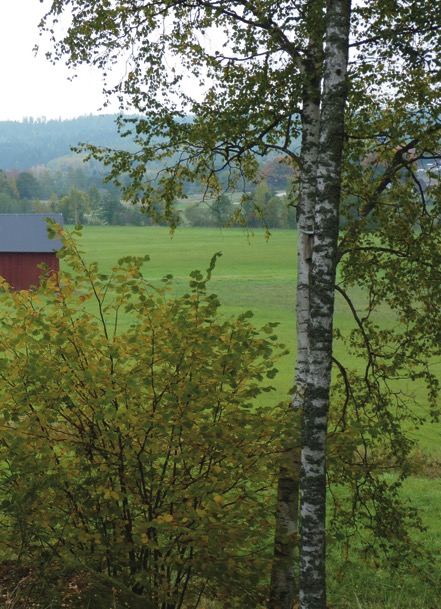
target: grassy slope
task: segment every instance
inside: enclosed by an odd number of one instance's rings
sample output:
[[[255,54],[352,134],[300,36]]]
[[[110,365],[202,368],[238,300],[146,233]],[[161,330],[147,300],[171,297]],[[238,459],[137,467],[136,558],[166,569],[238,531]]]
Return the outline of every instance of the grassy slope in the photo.
[[[271,321],[279,322],[278,336],[289,346],[292,353],[285,370],[286,375],[290,367],[289,381],[281,380],[289,388],[292,383],[293,359],[295,351],[295,295],[296,273],[296,232],[287,230],[275,231],[267,241],[262,230],[250,235],[239,229],[179,229],[172,238],[167,228],[155,227],[85,227],[80,245],[90,261],[97,260],[103,270],[110,270],[117,258],[124,255],[150,255],[151,259],[145,266],[145,276],[154,281],[169,273],[174,276],[177,291],[187,290],[189,273],[195,269],[205,270],[214,252],[222,251],[222,255],[213,274],[210,289],[220,296],[223,313],[234,315],[249,309],[254,312],[256,326]],[[339,297],[336,304],[336,326],[346,329],[351,322],[347,307]]]

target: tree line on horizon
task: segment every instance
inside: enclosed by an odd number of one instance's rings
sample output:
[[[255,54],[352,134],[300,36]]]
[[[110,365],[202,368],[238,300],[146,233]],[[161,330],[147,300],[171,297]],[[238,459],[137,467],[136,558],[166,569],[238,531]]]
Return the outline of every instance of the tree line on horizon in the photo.
[[[4,171],[13,170],[24,171],[36,166],[45,165],[54,159],[71,154],[71,147],[80,142],[99,141],[101,145],[110,147],[121,146],[121,139],[117,133],[115,123],[116,115],[97,115],[91,115],[65,120],[47,120],[43,118],[26,117],[21,121],[0,121],[0,166]],[[130,143],[127,139],[123,144],[130,149]]]
[[[95,159],[85,160],[84,155],[72,153],[45,161],[50,155],[69,150],[68,142],[78,141],[87,125],[100,126],[90,132],[105,134],[103,141],[110,137],[111,129],[107,119],[115,120],[115,116],[103,117],[92,116],[66,121],[45,121],[41,119],[26,119],[23,123],[0,122],[0,162],[4,162],[0,174],[0,213],[43,213],[47,211],[62,212],[66,223],[101,225],[136,225],[167,224],[161,221],[156,222],[142,211],[142,206],[124,205],[120,188],[112,182],[107,182],[105,167]],[[182,224],[197,227],[237,226],[245,224],[252,228],[296,228],[296,204],[288,204],[286,193],[296,178],[294,169],[285,156],[270,155],[261,165],[261,184],[246,183],[247,199],[240,209],[240,218],[233,219],[237,209],[230,192],[221,194],[207,203],[203,198],[201,184],[189,182],[185,185],[180,215]],[[29,134],[34,134],[39,144],[34,149],[36,156],[31,159],[36,163],[20,170],[21,163],[13,163],[13,151],[2,157],[2,143],[5,139],[6,127],[21,129],[30,148],[32,147],[32,137],[28,139]],[[152,162],[150,169],[152,176],[158,173],[158,163]],[[37,148],[45,142],[50,153]],[[190,202],[185,202],[185,197],[192,197]]]

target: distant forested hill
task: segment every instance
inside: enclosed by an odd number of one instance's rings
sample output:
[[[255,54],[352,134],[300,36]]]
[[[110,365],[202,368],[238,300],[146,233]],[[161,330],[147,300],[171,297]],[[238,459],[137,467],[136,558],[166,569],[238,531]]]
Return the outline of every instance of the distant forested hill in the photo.
[[[89,116],[68,120],[26,119],[20,122],[0,120],[0,213],[40,213],[48,211],[62,212],[65,223],[143,225],[152,223],[152,219],[143,213],[139,205],[126,205],[122,200],[123,195],[118,184],[106,181],[108,168],[95,158],[84,164],[84,155],[75,155],[70,149],[83,142],[114,149],[136,150],[132,136],[120,138],[117,128],[116,115]],[[248,226],[255,228],[265,225],[270,228],[291,228],[296,226],[296,208],[288,204],[283,194],[291,185],[297,174],[288,157],[273,154],[261,160],[260,184],[246,183],[243,187],[248,191],[241,212]],[[225,194],[209,207],[199,206],[205,188],[199,182],[185,182],[183,188],[188,200],[179,202],[182,222],[194,226],[224,226],[235,214],[238,201]],[[164,161],[150,161],[146,170],[146,178],[154,183],[158,175],[165,168]],[[219,184],[227,186],[230,168],[224,168],[218,172]],[[179,162],[179,155],[168,159],[169,163]],[[119,180],[124,184],[128,177],[121,173]]]
[[[129,144],[128,140],[122,140],[118,135],[115,120],[117,115],[108,115],[94,116],[90,115],[70,120],[49,120],[28,118],[21,122],[11,121],[0,121],[0,169],[5,171],[15,169],[21,171],[32,168],[37,165],[45,165],[53,159],[70,154],[70,148],[81,142],[88,142],[98,145],[120,148]]]

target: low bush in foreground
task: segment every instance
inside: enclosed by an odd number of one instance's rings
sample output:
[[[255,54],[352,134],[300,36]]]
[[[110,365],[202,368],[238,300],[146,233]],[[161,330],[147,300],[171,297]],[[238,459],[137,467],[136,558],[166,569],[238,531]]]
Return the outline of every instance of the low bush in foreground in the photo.
[[[0,305],[7,310],[0,327],[0,397],[3,406],[0,415],[0,542],[4,555],[24,564],[74,561],[95,572],[103,573],[127,586],[156,607],[196,606],[202,596],[214,599],[228,590],[229,601],[256,607],[264,596],[271,555],[271,521],[274,458],[281,425],[281,409],[256,405],[256,397],[273,389],[269,383],[276,373],[275,360],[280,350],[271,324],[258,331],[250,322],[250,312],[230,320],[219,315],[219,299],[206,291],[216,256],[205,274],[193,272],[188,293],[178,298],[169,296],[170,277],[164,278],[164,288],[155,288],[142,276],[141,267],[146,258],[123,258],[110,274],[101,274],[96,264],[86,265],[72,237],[52,228],[66,239],[62,253],[67,271],[46,280],[38,291],[2,292]],[[118,322],[124,310],[124,326]]]

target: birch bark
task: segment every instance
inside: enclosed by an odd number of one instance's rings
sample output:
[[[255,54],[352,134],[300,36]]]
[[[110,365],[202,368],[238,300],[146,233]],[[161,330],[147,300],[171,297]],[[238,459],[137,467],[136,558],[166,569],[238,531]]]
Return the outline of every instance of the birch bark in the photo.
[[[302,417],[301,491],[300,514],[301,537],[300,584],[300,609],[326,609],[326,570],[325,566],[326,550],[325,536],[326,514],[326,440],[331,378],[333,329],[334,294],[341,183],[341,166],[343,146],[344,119],[347,90],[346,78],[348,53],[351,0],[330,0],[327,12],[326,35],[320,129],[319,157],[317,163],[317,186],[314,215],[314,239],[309,287],[308,362],[307,384],[305,388]]]
[[[302,66],[304,79],[302,113],[302,135],[301,158],[300,191],[298,217],[298,259],[297,266],[296,319],[297,345],[295,378],[294,379],[295,391],[292,402],[294,409],[302,407],[307,380],[309,365],[308,340],[310,273],[312,257],[314,224],[314,213],[317,183],[317,165],[319,150],[320,122],[320,85],[322,54],[322,37],[319,32],[317,37],[311,37],[307,55]]]
[[[320,92],[321,66],[323,50],[323,32],[318,28],[311,33],[305,57],[300,64],[303,79],[302,106],[302,132],[300,186],[298,213],[298,250],[296,307],[297,350],[294,380],[295,391],[291,401],[295,411],[302,406],[308,374],[308,331],[309,309],[309,287],[313,240],[314,212],[320,127]],[[299,505],[300,491],[300,451],[299,436],[293,423],[290,440],[291,444],[287,449],[282,462],[278,481],[274,559],[271,575],[270,595],[268,609],[291,609],[299,593],[298,570],[296,563],[298,556]]]
[[[294,446],[286,451],[280,470],[278,482],[276,512],[276,524],[274,550],[274,556],[271,574],[270,591],[268,609],[292,609],[295,600],[298,596],[298,569],[296,563],[298,559],[298,530],[299,508],[299,488],[300,449]]]

